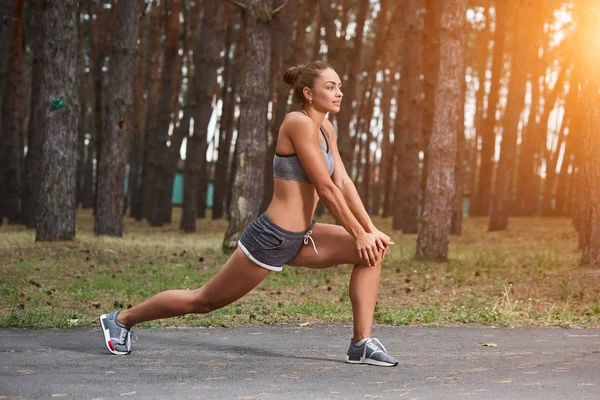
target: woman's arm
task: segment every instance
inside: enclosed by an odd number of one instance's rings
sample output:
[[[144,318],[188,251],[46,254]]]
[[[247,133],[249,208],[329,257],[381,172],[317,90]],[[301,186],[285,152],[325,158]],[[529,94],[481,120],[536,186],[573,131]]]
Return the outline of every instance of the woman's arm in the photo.
[[[356,240],[357,250],[362,259],[370,265],[375,265],[378,260],[378,246],[374,235],[366,231],[349,207],[340,188],[336,186],[329,175],[326,163],[322,155],[318,140],[319,129],[311,119],[300,117],[290,117],[286,122],[286,130],[306,174],[320,197],[329,211]]]
[[[384,234],[381,238],[381,232],[376,228],[367,212],[355,186],[354,183],[347,173],[339,152],[332,124],[327,119],[324,123],[328,133],[334,140],[330,140],[331,144],[331,149],[334,159],[335,165],[334,172],[331,178],[334,183],[340,190],[351,211],[357,220],[366,231],[377,235],[382,240],[382,244],[386,246],[390,244],[389,237]]]

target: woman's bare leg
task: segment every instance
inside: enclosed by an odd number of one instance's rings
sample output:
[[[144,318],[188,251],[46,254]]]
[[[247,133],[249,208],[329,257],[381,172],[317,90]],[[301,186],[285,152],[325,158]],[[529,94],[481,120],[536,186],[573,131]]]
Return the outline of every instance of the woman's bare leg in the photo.
[[[354,264],[350,282],[349,292],[353,310],[353,322],[354,328],[353,339],[355,343],[365,338],[371,337],[374,313],[379,287],[382,260],[385,253],[381,254],[379,262],[374,266],[369,266],[363,263],[355,249],[355,241],[342,226],[317,223],[312,230],[312,237],[319,251],[317,255],[311,245],[304,245],[296,257],[288,264],[294,266],[301,266],[311,268],[326,268],[341,264]]]
[[[141,303],[130,309],[121,311],[118,316],[118,321],[126,326],[131,327],[141,322],[184,315],[192,313],[204,314],[232,303],[245,295],[260,283],[270,271],[255,264],[238,248],[232,255],[223,267],[206,283],[201,288],[194,290],[170,290],[162,292]]]

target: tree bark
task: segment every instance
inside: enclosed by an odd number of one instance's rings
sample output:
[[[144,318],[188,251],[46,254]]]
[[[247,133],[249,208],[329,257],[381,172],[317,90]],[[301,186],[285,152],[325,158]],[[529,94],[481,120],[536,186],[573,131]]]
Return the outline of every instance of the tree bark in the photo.
[[[260,207],[263,191],[264,158],[266,146],[264,133],[267,128],[267,109],[269,98],[269,77],[271,57],[271,21],[264,17],[266,10],[270,10],[270,1],[264,0],[249,0],[245,3],[247,8],[244,12],[246,27],[246,39],[245,52],[246,64],[244,82],[241,94],[240,126],[238,131],[236,161],[238,168],[236,173],[232,196],[232,202],[229,211],[232,216],[223,242],[223,247],[226,252],[235,248],[243,230],[252,219],[256,218]]]
[[[223,102],[219,130],[218,158],[215,165],[214,189],[213,200],[212,219],[218,219],[223,218],[226,200],[229,192],[229,173],[231,161],[230,150],[232,143],[234,127],[234,122],[235,98],[237,86],[237,77],[239,72],[236,69],[238,62],[237,57],[240,53],[242,35],[238,32],[236,40],[234,30],[234,22],[232,18],[228,25],[225,40],[224,81],[221,98]],[[232,58],[229,56],[233,45],[235,54]]]
[[[153,136],[157,128],[157,118],[160,98],[161,48],[162,22],[163,24],[162,11],[163,7],[158,5],[155,0],[152,7],[150,26],[150,38],[149,69],[147,79],[147,97],[146,116],[144,126],[143,154],[141,180],[141,208],[136,211],[133,217],[139,220],[143,217],[149,219],[151,207],[152,190],[156,180],[155,171],[152,167],[152,161],[155,144],[153,140]]]
[[[177,84],[174,79],[177,58],[179,38],[179,13],[181,6],[181,0],[172,0],[167,24],[164,54],[164,61],[160,87],[160,92],[156,128],[149,139],[153,143],[149,161],[149,178],[152,182],[150,205],[148,219],[151,226],[162,226],[165,222],[165,209],[171,206],[171,194],[172,187],[168,187],[169,176],[172,171],[168,168],[169,162],[167,147],[169,128],[172,122],[173,98]]]
[[[494,158],[496,135],[495,130],[497,122],[497,108],[504,66],[504,48],[506,32],[506,25],[509,14],[508,9],[508,5],[502,1],[495,1],[495,7],[496,13],[494,38],[493,61],[491,72],[491,86],[488,98],[486,119],[483,125],[483,131],[481,137],[481,160],[477,192],[473,214],[477,216],[483,216],[488,215],[492,183],[492,179],[494,166]]]
[[[94,233],[98,235],[122,236],[123,231],[122,216],[123,218],[125,172],[131,141],[133,98],[133,86],[136,60],[139,16],[138,11],[138,1],[116,0],[116,14],[117,20],[116,29],[109,69],[109,79],[107,91],[107,95],[111,100],[107,106],[104,127],[104,136],[100,153],[103,155],[98,164],[97,207],[95,218]]]
[[[1,105],[6,82],[7,63],[11,38],[10,24],[12,20],[14,5],[14,0],[0,0],[0,107]],[[1,125],[0,126],[0,132],[1,130]],[[1,123],[1,117],[0,122]]]
[[[589,39],[594,36],[597,22],[600,18],[600,4],[594,1],[588,0],[579,3],[580,20],[577,37],[579,41],[581,78],[580,82],[583,119],[581,134],[582,140],[582,175],[585,204],[582,216],[583,229],[580,231],[583,249],[581,263],[587,266],[600,266],[600,136],[597,129],[600,125],[600,94],[598,90],[600,83],[597,72],[597,56],[600,52],[600,46],[597,41]]]
[[[443,5],[442,0],[425,0],[426,11],[425,18],[425,28],[423,38],[423,69],[425,77],[423,87],[424,97],[424,101],[422,117],[422,148],[424,153],[423,166],[423,171],[421,175],[421,191],[424,192],[425,188],[428,171],[428,147],[429,139],[433,125],[433,121],[435,108],[435,89],[438,81],[438,77],[440,58],[440,31],[439,20]]]
[[[143,218],[143,198],[141,176],[143,165],[145,118],[146,101],[144,97],[146,83],[147,65],[148,65],[146,53],[147,35],[147,18],[144,12],[139,23],[138,32],[138,39],[139,43],[137,52],[133,94],[133,128],[131,136],[129,182],[128,191],[130,206],[130,217],[139,220]],[[139,0],[140,4],[139,7],[145,7],[145,0]]]
[[[341,77],[348,89],[345,92],[340,111],[336,116],[338,127],[338,143],[340,155],[347,171],[352,175],[353,154],[352,141],[350,135],[350,125],[354,115],[354,103],[357,98],[357,90],[358,75],[361,69],[361,64],[363,48],[363,36],[365,21],[369,8],[369,0],[360,0],[358,11],[356,15],[356,24],[355,33],[351,55],[352,61],[348,60],[349,68],[347,79]],[[420,0],[411,0],[415,2]]]
[[[4,142],[4,131],[8,121],[3,121],[3,117],[1,112],[4,108],[3,104],[4,94],[6,89],[7,71],[10,44],[12,39],[11,30],[11,23],[14,10],[14,0],[0,0],[0,139]],[[2,147],[0,145],[0,206],[3,206],[5,195],[6,186],[4,173],[6,161]],[[4,210],[0,210],[0,226],[3,222]]]
[[[458,129],[464,117],[460,112],[464,99],[464,71],[465,31],[467,0],[447,0],[441,18],[440,65],[439,74],[445,78],[437,83],[435,102],[436,106],[433,129],[429,145],[429,173],[426,186],[424,208],[421,227],[417,239],[417,258],[439,261],[447,260],[451,221],[454,204],[455,183],[454,179],[456,158],[457,134],[461,134],[464,129]]]
[[[24,125],[25,94],[24,79],[25,44],[24,15],[24,0],[16,0],[10,25],[11,37],[7,69],[7,82],[2,101],[2,132],[0,132],[0,204],[2,211],[0,211],[0,221],[4,215],[8,218],[8,222],[12,224],[21,223],[20,209],[21,185],[21,166],[23,158],[23,150],[22,141]]]
[[[206,206],[206,189],[202,190],[207,184],[206,154],[208,146],[207,137],[208,124],[213,112],[212,102],[216,84],[217,70],[220,64],[220,57],[218,49],[221,33],[222,5],[217,2],[210,2],[205,6],[204,17],[200,34],[201,39],[197,40],[194,52],[195,68],[191,89],[193,93],[190,109],[194,120],[194,131],[192,135],[187,137],[187,145],[184,175],[184,191],[183,206],[180,227],[183,231],[190,233],[196,231],[196,221],[200,208],[202,217]]]
[[[396,198],[396,204],[401,203],[401,219],[398,224],[394,221],[395,225],[399,225],[404,233],[418,233],[418,223],[421,186],[419,176],[420,165],[419,154],[422,142],[421,117],[421,109],[422,105],[420,100],[422,88],[420,76],[421,68],[419,60],[421,56],[422,33],[419,28],[419,21],[423,4],[421,0],[409,0],[407,4],[406,21],[406,59],[402,62],[406,63],[406,98],[408,103],[406,113],[406,128],[402,134],[402,155],[398,160],[401,165],[400,170],[402,177],[402,190],[398,193],[404,197],[400,203]]]
[[[45,38],[42,54],[43,72],[42,77],[43,97],[46,102],[45,128],[46,132],[42,153],[42,180],[37,205],[36,241],[72,240],[75,235],[76,201],[76,144],[79,109],[76,80],[77,74],[77,0],[47,0],[43,4],[41,28]]]
[[[463,209],[464,194],[465,178],[465,156],[466,152],[465,127],[464,117],[465,113],[465,106],[466,82],[464,78],[466,72],[463,62],[461,74],[463,78],[461,92],[462,98],[459,102],[458,115],[458,125],[456,128],[457,147],[456,151],[455,170],[455,181],[454,204],[451,223],[451,235],[462,235]]]
[[[573,107],[577,104],[578,90],[575,83],[578,79],[572,79],[569,85],[569,91],[564,108],[564,114],[555,151],[551,155],[547,161],[546,176],[544,183],[542,204],[541,211],[541,216],[549,216],[556,215],[558,209],[558,198],[560,194],[556,191],[557,203],[555,208],[553,203],[557,174],[556,170],[558,161],[563,143],[565,144],[563,154],[563,158],[561,168],[562,169],[564,164],[568,164],[568,143],[575,135],[572,122]],[[566,139],[567,130],[569,132],[568,139]],[[571,75],[574,76],[574,70]]]
[[[491,19],[489,9],[486,15],[486,25],[484,29],[478,32],[476,46],[477,73],[478,87],[475,103],[476,108],[474,121],[475,135],[471,144],[469,160],[470,165],[468,178],[468,191],[470,195],[469,210],[471,216],[475,210],[475,201],[477,193],[477,174],[479,162],[479,144],[482,140],[482,134],[484,123],[484,118],[485,110],[484,101],[486,92],[485,88],[487,80],[486,74],[489,57],[489,44],[491,35],[490,33]]]
[[[42,14],[41,2],[37,1],[35,7],[33,21],[34,32],[33,39],[33,46],[30,110],[30,115],[28,137],[28,150],[25,159],[25,175],[23,205],[23,223],[30,229],[35,228],[36,218],[36,204],[40,187],[42,166],[42,146],[44,142],[45,126],[44,120],[47,104],[41,94],[45,92],[42,87],[42,75],[43,71],[42,54],[44,39],[43,33],[41,29]]]
[[[274,185],[273,176],[273,160],[278,138],[278,132],[282,122],[288,110],[288,101],[290,94],[289,86],[283,80],[283,74],[287,66],[296,64],[296,55],[292,48],[289,44],[292,39],[295,12],[298,11],[290,4],[286,4],[280,12],[272,30],[272,52],[271,75],[273,78],[271,81],[271,93],[273,116],[271,126],[266,132],[267,151],[265,156],[264,185],[263,198],[260,209],[261,212],[266,210],[272,199]]]
[[[527,58],[527,53],[531,47],[527,45],[527,31],[525,22],[528,17],[528,12],[533,11],[530,6],[519,6],[514,13],[513,54],[511,65],[510,80],[508,85],[507,106],[503,123],[502,137],[500,158],[498,166],[491,205],[490,218],[488,227],[489,231],[507,230],[512,192],[519,123],[524,106],[525,100],[527,74],[522,64]]]

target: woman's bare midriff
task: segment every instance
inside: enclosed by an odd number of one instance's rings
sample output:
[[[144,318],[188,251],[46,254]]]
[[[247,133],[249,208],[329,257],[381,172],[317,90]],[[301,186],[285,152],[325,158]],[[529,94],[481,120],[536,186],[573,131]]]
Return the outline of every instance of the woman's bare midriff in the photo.
[[[313,185],[309,183],[274,178],[274,188],[272,200],[266,211],[266,215],[275,223],[284,229],[296,232],[305,231],[312,224],[313,217],[319,198]]]

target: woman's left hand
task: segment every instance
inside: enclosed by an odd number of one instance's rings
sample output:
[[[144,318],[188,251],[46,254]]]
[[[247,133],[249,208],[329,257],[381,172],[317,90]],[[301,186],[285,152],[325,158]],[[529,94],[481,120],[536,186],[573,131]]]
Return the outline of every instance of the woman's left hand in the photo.
[[[394,244],[391,240],[389,236],[375,228],[371,232],[375,237],[377,245],[381,250],[385,250],[390,245]]]

